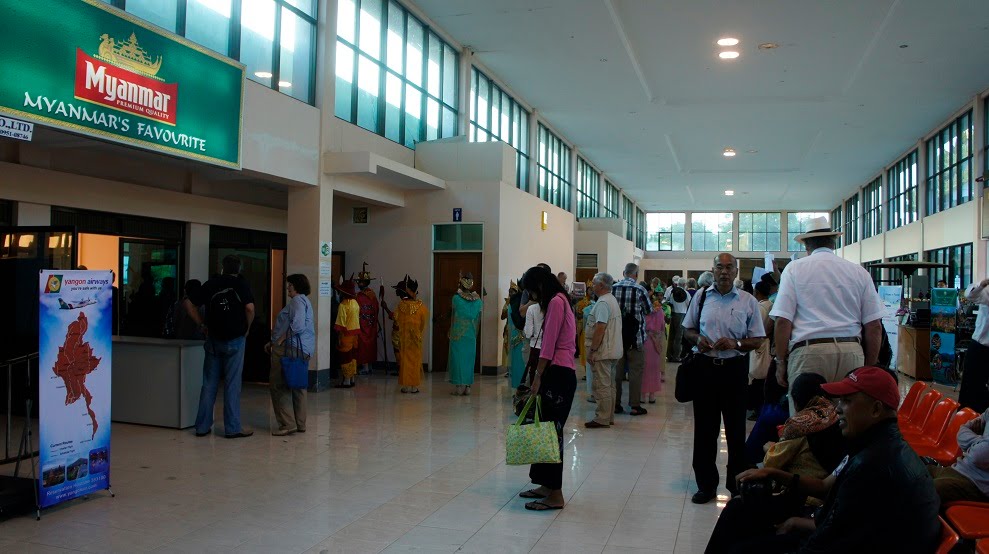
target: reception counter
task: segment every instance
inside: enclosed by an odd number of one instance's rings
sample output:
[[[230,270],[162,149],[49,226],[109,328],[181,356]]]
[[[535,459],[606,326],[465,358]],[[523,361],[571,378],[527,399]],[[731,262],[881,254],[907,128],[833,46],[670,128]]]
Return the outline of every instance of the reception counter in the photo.
[[[141,424],[182,429],[194,426],[202,380],[204,354],[203,341],[113,336],[112,374],[112,420],[117,422]]]
[[[932,380],[929,360],[931,347],[930,342],[930,328],[924,328],[900,325],[898,331],[897,370],[917,380]]]

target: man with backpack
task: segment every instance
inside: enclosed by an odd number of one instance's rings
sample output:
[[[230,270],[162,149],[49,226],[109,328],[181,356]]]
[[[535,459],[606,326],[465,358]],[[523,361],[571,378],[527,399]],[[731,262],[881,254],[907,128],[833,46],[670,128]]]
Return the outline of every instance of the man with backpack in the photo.
[[[644,362],[643,344],[646,340],[645,317],[653,311],[647,290],[638,284],[639,265],[632,263],[625,265],[624,278],[613,285],[612,293],[617,301],[622,313],[622,327],[623,356],[615,364],[615,413],[625,413],[621,402],[624,373],[623,369],[627,364],[628,370],[630,414],[634,416],[645,415],[648,411],[641,407],[641,391]]]
[[[196,294],[184,300],[184,304],[190,317],[206,337],[202,387],[195,427],[197,437],[208,436],[212,430],[214,408],[221,372],[225,381],[224,394],[224,437],[229,438],[241,438],[253,435],[253,431],[244,431],[240,419],[240,397],[246,337],[255,314],[254,298],[246,281],[241,275],[241,259],[234,255],[228,255],[223,260],[223,274],[209,279]],[[198,311],[198,306],[206,306],[205,323]]]

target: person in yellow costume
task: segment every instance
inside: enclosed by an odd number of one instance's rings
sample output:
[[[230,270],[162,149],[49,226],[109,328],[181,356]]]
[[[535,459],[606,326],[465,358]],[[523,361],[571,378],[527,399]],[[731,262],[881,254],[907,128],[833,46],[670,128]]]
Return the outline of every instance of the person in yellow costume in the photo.
[[[355,377],[357,370],[357,361],[356,357],[360,330],[360,307],[356,300],[358,289],[355,281],[352,278],[334,287],[341,295],[337,318],[334,326],[338,334],[337,350],[340,354],[341,380],[334,388],[350,388],[355,386]]]
[[[395,323],[395,330],[393,334],[393,341],[396,347],[396,357],[399,368],[399,383],[402,393],[419,393],[422,376],[422,357],[423,335],[428,319],[428,310],[422,301],[417,299],[418,283],[406,275],[404,279],[393,287],[401,301],[393,312],[384,304],[385,309],[389,316]]]

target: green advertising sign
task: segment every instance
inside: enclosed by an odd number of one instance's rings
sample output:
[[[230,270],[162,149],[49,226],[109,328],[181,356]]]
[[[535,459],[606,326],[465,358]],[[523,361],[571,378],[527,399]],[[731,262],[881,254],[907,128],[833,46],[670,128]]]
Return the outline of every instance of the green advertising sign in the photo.
[[[97,0],[0,0],[0,61],[0,113],[112,141],[233,168],[241,168],[240,150],[245,66],[182,38],[171,34]]]

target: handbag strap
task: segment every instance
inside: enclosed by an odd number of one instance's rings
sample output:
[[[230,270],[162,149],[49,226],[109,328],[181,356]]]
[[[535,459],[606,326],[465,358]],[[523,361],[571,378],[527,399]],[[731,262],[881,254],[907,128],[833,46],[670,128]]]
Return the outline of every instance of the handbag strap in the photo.
[[[515,426],[521,426],[525,418],[533,407],[535,404],[534,421],[536,424],[540,423],[541,399],[538,395],[530,395],[518,419],[515,424]]]
[[[292,334],[291,321],[289,321],[288,331],[289,335],[287,342],[288,342],[290,347],[292,344],[292,339],[295,339],[296,348],[298,353],[303,354],[302,350],[301,333]],[[305,327],[305,321],[308,316],[309,306],[308,297],[304,302],[305,310],[305,314],[303,324]]]

